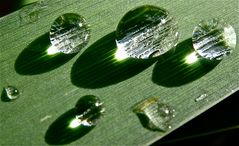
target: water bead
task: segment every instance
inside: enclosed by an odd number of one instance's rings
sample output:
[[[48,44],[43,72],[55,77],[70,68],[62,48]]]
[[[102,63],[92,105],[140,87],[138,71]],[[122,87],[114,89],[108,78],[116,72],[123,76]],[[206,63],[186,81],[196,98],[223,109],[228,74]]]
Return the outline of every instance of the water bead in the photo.
[[[76,114],[76,118],[79,123],[80,124],[86,126],[91,126],[96,125],[97,120],[98,120],[104,111],[103,103],[101,102],[99,98],[93,95],[88,95],[81,97],[78,101],[75,107]]]
[[[16,87],[12,86],[6,86],[8,87],[4,87],[2,93],[1,97],[3,101],[11,101],[15,100],[20,97],[20,93],[18,89]]]
[[[88,44],[90,37],[90,30],[89,26],[84,17],[81,16],[77,14],[72,13],[68,13],[60,16],[54,21],[49,32],[51,44],[57,48],[57,50],[66,54],[76,53],[78,52]]]
[[[145,99],[136,104],[133,108],[133,112],[136,113],[144,127],[150,130],[157,131],[167,131],[171,127],[170,123],[171,119],[175,116],[174,113],[174,109],[170,106],[167,104],[163,103],[158,99],[154,97],[150,97],[150,98]]]
[[[116,41],[118,49],[116,53],[116,59],[118,55],[119,56],[125,56],[125,58],[129,57],[141,59],[146,59],[159,56],[167,52],[176,45],[178,38],[179,34],[177,31],[177,27],[175,22],[173,18],[172,18],[167,10],[158,7],[146,5],[145,6],[141,6],[134,9],[125,14],[118,24],[116,32]]]
[[[220,60],[229,55],[236,46],[236,35],[235,31],[233,27],[222,20],[221,20],[217,18],[213,18],[213,19],[205,21],[205,20],[201,21],[194,29],[193,31],[192,38],[193,46],[195,50],[201,57],[212,60]]]

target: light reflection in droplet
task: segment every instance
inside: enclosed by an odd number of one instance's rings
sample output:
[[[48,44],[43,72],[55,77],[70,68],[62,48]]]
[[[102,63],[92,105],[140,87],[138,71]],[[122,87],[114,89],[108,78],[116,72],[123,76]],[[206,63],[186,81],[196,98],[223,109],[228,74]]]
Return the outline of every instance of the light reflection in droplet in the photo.
[[[73,128],[72,129],[76,128],[82,124],[78,121],[79,120],[75,118],[70,122],[69,127],[69,128]]]
[[[121,61],[129,57],[125,51],[120,49],[117,49],[117,50],[115,54],[115,58],[116,60]]]
[[[52,45],[47,49],[47,54],[50,55],[54,55],[60,52],[57,48]]]
[[[198,57],[196,52],[194,52],[190,54],[185,57],[185,63],[190,64],[192,64],[198,61]]]

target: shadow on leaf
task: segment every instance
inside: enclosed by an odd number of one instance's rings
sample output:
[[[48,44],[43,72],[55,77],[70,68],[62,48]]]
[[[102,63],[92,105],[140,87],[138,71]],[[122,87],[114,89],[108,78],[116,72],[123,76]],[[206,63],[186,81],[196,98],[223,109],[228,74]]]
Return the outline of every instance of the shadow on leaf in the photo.
[[[153,71],[152,80],[156,84],[168,87],[174,87],[183,85],[191,82],[203,76],[209,72],[221,62],[219,61],[214,61],[196,57],[196,54],[194,55],[195,52],[192,45],[192,41],[191,38],[190,38],[178,44],[173,55],[170,56],[169,55],[167,59],[163,60],[159,60],[156,64]]]
[[[75,109],[71,109],[64,114],[62,115],[55,121],[50,125],[45,135],[45,140],[48,144],[53,145],[59,145],[68,144],[78,139],[79,139],[85,135],[89,132],[95,127],[93,126],[89,127],[80,125],[74,128],[70,127],[71,122],[75,119],[76,114]]]
[[[73,84],[79,87],[88,88],[99,88],[111,85],[123,81],[132,77],[136,75],[144,70],[155,62],[155,60],[145,60],[129,59],[129,58],[120,61],[115,58],[116,48],[117,50],[115,39],[115,32],[112,32],[96,42],[87,49],[77,60],[74,64],[72,68],[71,75],[71,80]]]
[[[32,75],[44,73],[52,70],[57,68],[65,63],[75,56],[77,54],[65,54],[61,53],[49,54],[49,49],[51,49],[52,48],[49,40],[48,32],[38,38],[27,46],[21,53],[18,57],[15,63],[15,68],[16,72],[22,75]]]

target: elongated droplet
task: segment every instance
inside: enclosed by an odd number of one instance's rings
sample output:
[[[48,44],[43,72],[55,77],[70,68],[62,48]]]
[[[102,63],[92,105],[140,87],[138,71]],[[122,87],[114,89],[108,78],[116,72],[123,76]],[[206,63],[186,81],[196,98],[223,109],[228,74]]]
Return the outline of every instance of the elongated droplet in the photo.
[[[202,21],[194,28],[193,33],[192,39],[194,48],[197,53],[204,58],[212,60],[220,60],[231,53],[234,48],[235,50],[236,44],[236,35],[235,31],[233,27],[222,20],[216,18],[206,21]]]
[[[206,94],[202,94],[196,98],[195,101],[196,102],[198,102],[207,98],[209,96]]]
[[[90,37],[90,30],[89,26],[86,21],[83,17],[77,14],[72,13],[68,13],[62,15],[55,20],[52,25],[50,31],[49,36],[50,34],[50,40],[53,46],[55,46],[59,51],[64,53],[67,54],[76,53],[78,52],[88,44]]]
[[[8,86],[4,88],[2,94],[1,99],[4,101],[11,101],[16,99],[20,97],[20,93],[18,89],[16,87],[12,86]]]
[[[175,46],[177,42],[179,34],[177,31],[177,26],[173,19],[169,14],[167,10],[153,6],[145,5],[147,6],[142,6],[134,9],[130,11],[126,14],[124,16],[120,21],[117,28],[116,33],[116,41],[118,49],[115,56],[118,57],[119,55],[121,59],[123,55],[125,58],[129,57],[142,59],[146,59],[159,56],[165,53]]]
[[[151,97],[150,97],[136,104],[133,108],[133,112],[136,113],[140,120],[143,126],[148,129],[155,131],[155,130],[162,131],[166,131],[170,128],[171,128],[170,122],[173,117],[175,116],[174,113],[174,109],[173,109],[168,105],[164,103],[161,103],[157,98]]]
[[[96,125],[97,121],[100,117],[104,111],[103,103],[101,102],[99,98],[93,95],[87,95],[82,97],[81,97],[77,103],[75,108],[76,110],[76,121],[74,122],[78,122],[78,124],[85,126],[92,126]]]

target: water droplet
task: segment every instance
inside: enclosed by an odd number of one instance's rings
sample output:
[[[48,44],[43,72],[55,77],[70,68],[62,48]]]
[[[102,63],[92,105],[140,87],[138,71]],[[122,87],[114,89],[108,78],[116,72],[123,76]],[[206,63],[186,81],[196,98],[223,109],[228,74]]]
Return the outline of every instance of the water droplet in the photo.
[[[20,93],[18,89],[16,87],[10,86],[6,86],[8,87],[3,88],[2,95],[1,97],[2,101],[11,101],[16,99],[20,97]]]
[[[203,100],[209,96],[206,94],[202,94],[196,98],[195,101],[195,102],[199,102],[199,101]]]
[[[81,97],[77,103],[75,108],[76,110],[76,119],[72,121],[72,124],[75,125],[91,126],[92,126],[96,125],[97,121],[100,117],[104,111],[103,103],[101,102],[99,98],[93,95],[87,95],[82,97]]]
[[[36,22],[40,18],[39,14],[41,10],[47,7],[47,2],[45,1],[38,1],[40,2],[35,2],[25,6],[24,7],[20,9],[19,13],[20,21],[20,25],[22,26],[27,24]]]
[[[169,14],[167,10],[153,6],[146,5],[144,6],[138,7],[130,11],[126,14],[124,16],[119,23],[116,32],[116,41],[119,52],[123,53],[125,58],[130,57],[135,58],[146,59],[150,58],[157,57],[167,52],[176,45],[178,38],[179,34],[176,30],[177,28],[176,24],[173,19]],[[116,58],[123,55],[117,54]]]
[[[155,130],[162,131],[166,131],[171,128],[170,122],[173,117],[175,117],[174,112],[176,111],[173,109],[168,105],[164,103],[161,103],[157,98],[151,97],[150,97],[136,104],[133,108],[133,112],[136,113],[140,120],[140,121],[145,128],[155,131]]]
[[[76,53],[78,52],[88,44],[90,37],[90,30],[89,26],[86,21],[85,18],[77,14],[72,13],[68,13],[60,16],[54,21],[51,27],[50,32],[50,40],[53,46],[55,46],[59,51],[64,53],[67,54]]]
[[[197,53],[204,58],[212,60],[220,60],[231,53],[234,48],[235,50],[236,44],[236,35],[235,31],[233,27],[222,20],[216,18],[206,21],[202,21],[194,28],[193,33],[192,39],[194,48]]]

